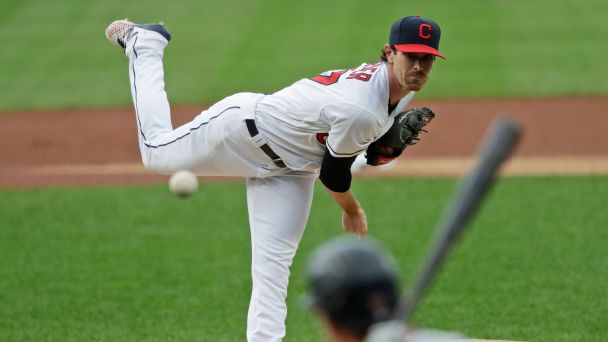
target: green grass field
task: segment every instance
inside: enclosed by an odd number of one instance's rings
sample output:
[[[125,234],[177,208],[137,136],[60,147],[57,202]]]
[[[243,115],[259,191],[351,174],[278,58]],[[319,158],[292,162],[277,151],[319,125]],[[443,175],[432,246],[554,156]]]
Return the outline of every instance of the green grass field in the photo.
[[[554,1],[469,0],[425,2],[344,0],[303,2],[271,0],[197,1],[1,0],[0,5],[0,66],[0,110],[131,106],[126,58],[104,39],[104,29],[111,20],[127,17],[142,22],[163,20],[175,36],[165,54],[167,90],[172,104],[208,103],[238,91],[272,92],[301,78],[330,69],[349,67],[377,59],[393,19],[416,13],[437,20],[443,29],[441,49],[449,59],[437,62],[431,80],[417,98],[608,95],[608,64],[601,60],[608,51],[605,17],[608,7],[606,0]],[[195,197],[185,201],[171,197],[165,186],[0,190],[0,341],[243,341],[250,288],[249,237],[243,182],[205,183]],[[607,225],[608,176],[580,177],[518,177],[501,179],[423,301],[414,319],[419,326],[458,331],[474,337],[538,341],[605,341],[608,334],[608,280]],[[457,179],[358,179],[353,186],[368,215],[371,234],[394,255],[402,269],[404,284],[414,274],[432,239],[435,224],[456,187]],[[303,270],[309,251],[331,237],[341,234],[339,209],[319,186],[307,230],[293,266],[288,301],[287,341],[321,341],[321,328],[313,315],[299,306],[304,289]]]
[[[1,190],[0,272],[0,341],[243,341],[249,294],[249,239],[243,183],[237,182],[203,184],[199,192],[187,201],[172,197],[164,186],[20,190]],[[608,192],[608,177],[557,177],[504,178],[499,181],[420,306],[414,321],[421,326],[460,331],[473,337],[541,341],[604,341],[608,331],[605,321],[607,312],[608,256],[606,249],[608,217],[604,202]],[[372,180],[360,179],[353,185],[368,213],[371,234],[394,255],[402,270],[404,284],[415,271],[431,241],[435,224],[457,185],[456,179],[418,179]],[[288,300],[289,309],[287,341],[320,341],[320,328],[314,316],[299,306],[299,298],[304,292],[303,267],[310,250],[332,236],[341,235],[339,209],[319,186],[308,227],[293,267]]]
[[[123,1],[64,0],[54,1],[32,0],[3,0],[0,4],[0,40],[3,46],[0,61],[3,68],[0,80],[0,110],[31,108],[98,107],[130,105],[126,58],[104,39],[104,29],[111,20],[127,17],[142,22],[164,20],[175,36],[166,53],[166,81],[170,100],[174,103],[209,103],[238,91],[273,92],[303,77],[309,77],[325,70],[358,66],[361,62],[377,60],[381,48],[386,42],[390,24],[399,16],[421,14],[439,21],[443,31],[441,47],[449,59],[437,63],[431,80],[419,97],[542,96],[608,94],[608,64],[600,61],[608,51],[604,14],[608,12],[608,2],[603,0],[557,1],[530,0],[526,1],[476,0],[421,2],[389,0],[371,2],[362,0],[311,1],[255,0],[211,1],[176,0]]]

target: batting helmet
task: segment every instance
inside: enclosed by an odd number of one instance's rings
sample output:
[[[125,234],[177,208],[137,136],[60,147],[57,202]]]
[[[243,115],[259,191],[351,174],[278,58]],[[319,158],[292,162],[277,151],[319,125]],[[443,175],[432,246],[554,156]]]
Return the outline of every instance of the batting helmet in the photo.
[[[399,285],[395,265],[392,259],[380,249],[378,245],[369,239],[361,240],[348,237],[331,240],[314,251],[309,261],[307,271],[307,277],[309,288],[308,302],[313,308],[325,312],[334,322],[343,327],[362,336],[366,334],[369,327],[374,323],[391,319],[398,302],[399,292]]]

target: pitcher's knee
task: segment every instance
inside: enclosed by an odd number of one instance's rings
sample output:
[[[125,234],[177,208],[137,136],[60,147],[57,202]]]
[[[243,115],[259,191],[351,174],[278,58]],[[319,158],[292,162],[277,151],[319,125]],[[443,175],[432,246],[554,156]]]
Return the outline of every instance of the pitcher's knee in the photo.
[[[175,169],[169,166],[163,158],[159,158],[158,154],[150,151],[151,150],[142,151],[142,162],[145,168],[151,171],[164,174],[170,174],[176,171]]]

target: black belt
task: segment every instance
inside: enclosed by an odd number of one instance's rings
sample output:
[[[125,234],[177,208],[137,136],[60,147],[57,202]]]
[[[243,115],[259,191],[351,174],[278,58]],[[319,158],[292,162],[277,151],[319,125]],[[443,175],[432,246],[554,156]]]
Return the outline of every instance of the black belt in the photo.
[[[268,144],[264,143],[263,145],[259,146],[265,154],[269,156],[272,160],[274,164],[281,168],[285,168],[286,166],[282,160],[280,156],[279,156],[272,150]],[[245,122],[250,135],[253,137],[258,136],[259,132],[253,119],[246,119]]]

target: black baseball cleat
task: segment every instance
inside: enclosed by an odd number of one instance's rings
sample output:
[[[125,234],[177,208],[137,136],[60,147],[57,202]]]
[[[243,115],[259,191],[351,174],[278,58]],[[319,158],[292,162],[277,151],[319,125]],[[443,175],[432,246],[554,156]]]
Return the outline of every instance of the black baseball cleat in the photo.
[[[156,32],[163,36],[167,41],[171,41],[171,35],[162,22],[161,23],[141,24],[136,24],[126,19],[122,20],[117,20],[111,23],[106,29],[105,34],[107,39],[112,43],[125,49],[128,41],[138,33],[133,28],[138,28],[151,31]]]

